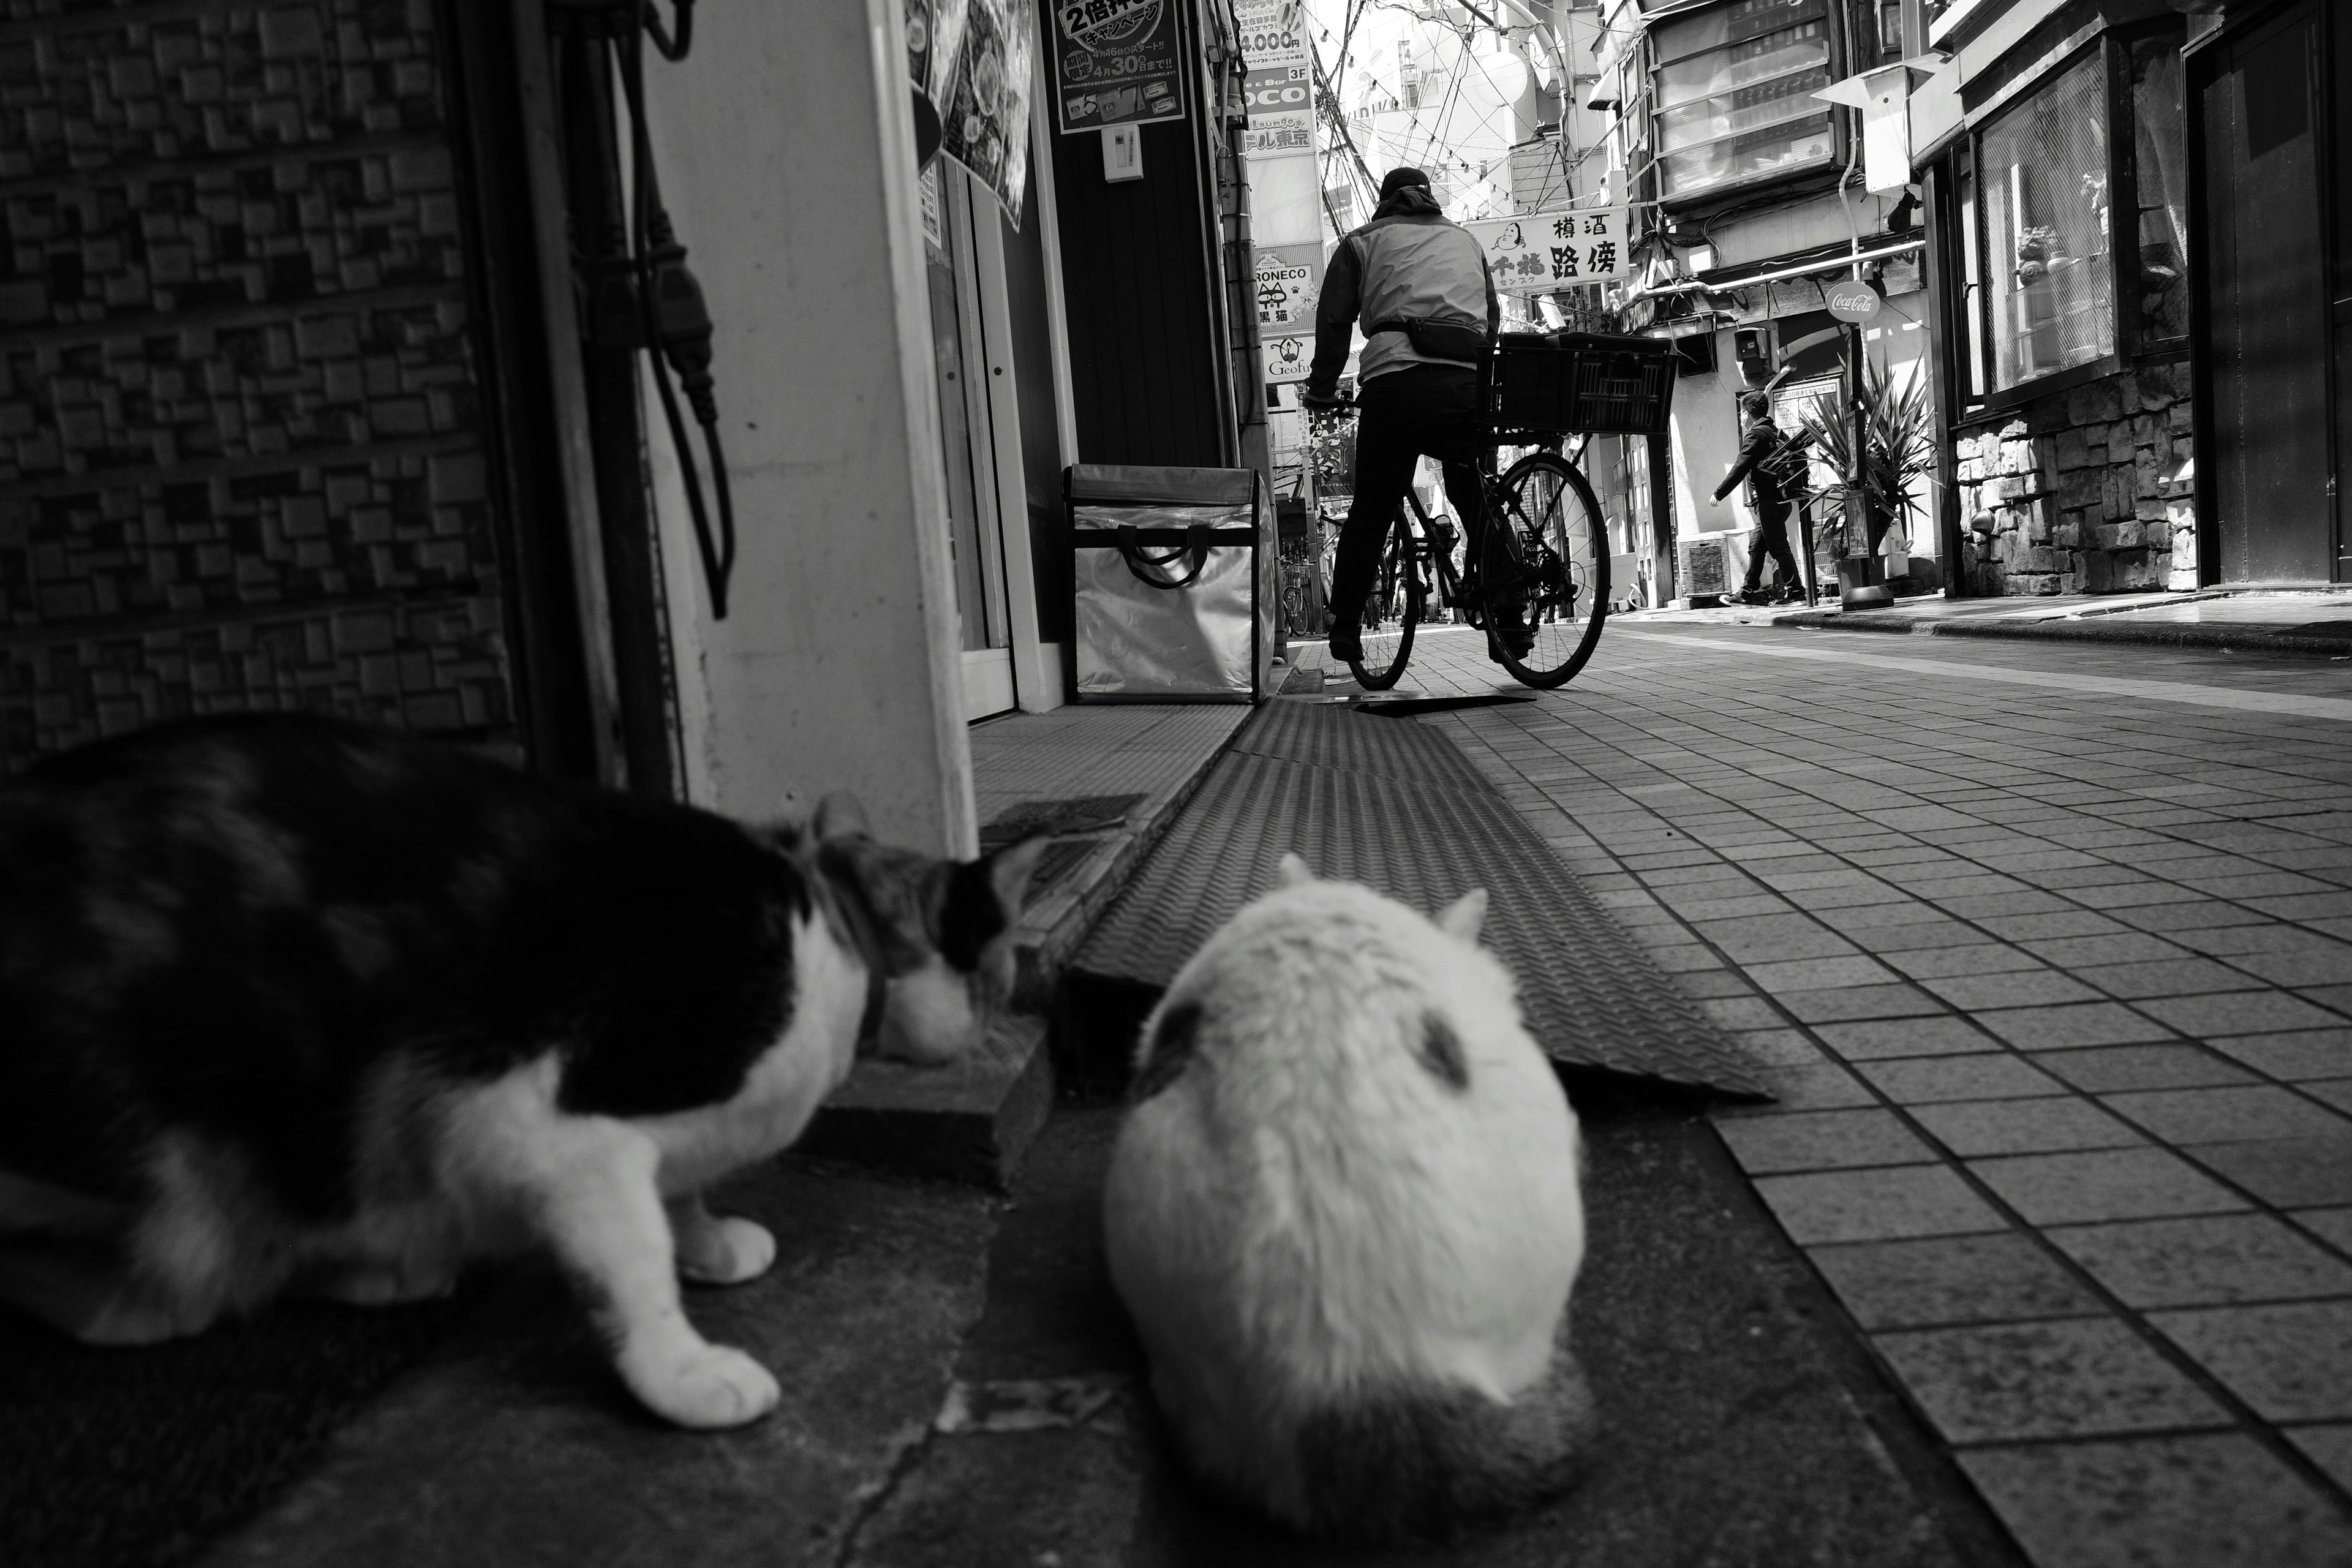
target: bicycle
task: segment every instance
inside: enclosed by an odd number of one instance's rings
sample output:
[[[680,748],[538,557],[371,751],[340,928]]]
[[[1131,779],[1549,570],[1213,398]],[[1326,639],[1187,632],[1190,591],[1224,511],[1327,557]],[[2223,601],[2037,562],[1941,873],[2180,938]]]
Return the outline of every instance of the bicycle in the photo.
[[[1518,459],[1498,480],[1493,472],[1499,441],[1489,437],[1477,466],[1486,516],[1503,524],[1483,530],[1484,557],[1471,573],[1457,573],[1452,560],[1458,531],[1431,516],[1408,487],[1367,603],[1362,658],[1348,661],[1359,684],[1368,690],[1388,690],[1402,677],[1433,578],[1441,607],[1463,610],[1468,624],[1486,633],[1490,652],[1518,682],[1539,689],[1558,688],[1573,677],[1591,658],[1608,610],[1609,559],[1601,507],[1578,467],[1556,452],[1540,448]],[[1504,625],[1515,617],[1528,644],[1522,651],[1497,632],[1498,612]],[[1393,615],[1400,626],[1394,634],[1376,630]],[[1341,401],[1328,412],[1353,414],[1353,401]]]

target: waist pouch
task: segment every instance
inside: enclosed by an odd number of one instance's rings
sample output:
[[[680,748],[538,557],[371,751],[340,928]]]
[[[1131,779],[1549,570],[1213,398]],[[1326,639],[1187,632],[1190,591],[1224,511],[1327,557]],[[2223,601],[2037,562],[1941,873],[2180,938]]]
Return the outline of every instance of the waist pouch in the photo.
[[[1477,364],[1483,361],[1490,346],[1484,325],[1458,320],[1448,321],[1420,317],[1398,317],[1378,323],[1368,329],[1370,333],[1393,330],[1404,331],[1414,352],[1426,357]]]

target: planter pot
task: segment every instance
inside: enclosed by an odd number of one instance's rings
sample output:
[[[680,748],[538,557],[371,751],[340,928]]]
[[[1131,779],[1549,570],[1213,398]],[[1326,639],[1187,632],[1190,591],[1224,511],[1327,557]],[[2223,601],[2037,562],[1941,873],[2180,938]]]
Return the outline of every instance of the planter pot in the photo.
[[[1886,582],[1884,558],[1874,555],[1847,556],[1840,560],[1837,567],[1841,595],[1841,608],[1847,611],[1889,605],[1894,602],[1894,595]]]

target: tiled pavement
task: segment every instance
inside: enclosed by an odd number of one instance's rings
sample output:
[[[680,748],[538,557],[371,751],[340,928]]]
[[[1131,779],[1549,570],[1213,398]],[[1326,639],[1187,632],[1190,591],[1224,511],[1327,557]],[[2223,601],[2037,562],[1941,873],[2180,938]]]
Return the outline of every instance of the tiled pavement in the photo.
[[[1897,670],[1853,640],[1786,630],[1676,627],[1667,638],[1613,623],[1591,669],[1542,700],[1434,715],[1688,990],[1773,1068],[1780,1104],[1717,1119],[1723,1139],[1916,1408],[2040,1565],[2352,1563],[2352,665],[2068,645],[1906,642]],[[1417,644],[1412,682],[1433,691],[1489,691],[1499,676],[1470,635],[1440,631]],[[2311,698],[2301,711],[2253,711],[2228,700],[2233,691]]]

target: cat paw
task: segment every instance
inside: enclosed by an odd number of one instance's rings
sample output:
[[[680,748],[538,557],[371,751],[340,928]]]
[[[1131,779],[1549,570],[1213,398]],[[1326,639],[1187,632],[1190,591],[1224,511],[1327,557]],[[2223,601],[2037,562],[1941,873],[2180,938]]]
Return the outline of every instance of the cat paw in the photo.
[[[303,1294],[355,1306],[376,1307],[445,1298],[454,1292],[457,1281],[454,1272],[415,1272],[387,1266],[351,1266],[326,1272],[306,1285]]]
[[[755,1222],[735,1216],[712,1216],[690,1237],[680,1237],[677,1251],[677,1268],[681,1278],[702,1284],[729,1285],[747,1281],[766,1272],[774,1261],[778,1247],[771,1231]]]
[[[719,1430],[750,1423],[772,1412],[781,1398],[780,1384],[767,1369],[745,1352],[729,1347],[700,1342],[645,1363],[624,1354],[621,1372],[631,1389],[652,1412],[682,1427]]]

